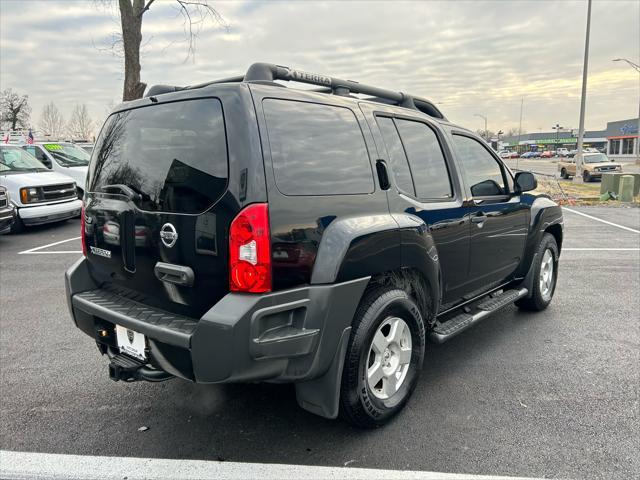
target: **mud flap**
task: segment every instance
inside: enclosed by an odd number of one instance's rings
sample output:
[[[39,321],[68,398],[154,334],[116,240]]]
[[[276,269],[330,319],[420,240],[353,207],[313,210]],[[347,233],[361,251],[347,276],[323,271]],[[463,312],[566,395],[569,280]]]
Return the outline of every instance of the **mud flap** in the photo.
[[[342,374],[351,328],[352,327],[348,327],[343,330],[337,350],[327,372],[322,376],[313,380],[308,381],[295,384],[296,394],[297,401],[300,407],[314,414],[330,419],[334,419],[338,416],[341,381]]]

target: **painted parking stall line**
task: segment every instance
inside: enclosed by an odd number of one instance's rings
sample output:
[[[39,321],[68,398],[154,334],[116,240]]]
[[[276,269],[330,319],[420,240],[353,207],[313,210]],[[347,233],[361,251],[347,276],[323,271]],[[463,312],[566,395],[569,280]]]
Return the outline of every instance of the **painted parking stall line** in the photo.
[[[20,254],[53,254],[68,253],[72,253],[76,254],[78,253],[82,253],[82,251],[52,251],[42,252],[41,250],[51,247],[56,246],[61,244],[80,239],[82,237],[78,236],[79,237],[75,237],[48,244],[30,249],[23,251],[17,253]]]
[[[122,457],[90,456],[17,452],[2,450],[0,454],[0,474],[2,478],[15,479],[95,480],[138,479],[171,480],[178,478],[185,480],[212,478],[223,480],[257,479],[268,480],[287,478],[324,479],[360,479],[375,480],[379,479],[448,480],[526,480],[525,477],[514,477],[415,471],[387,470],[358,468],[309,466],[299,465],[228,462],[193,460],[180,460]]]
[[[615,227],[628,231],[635,233],[640,234],[640,230],[635,229],[621,225],[593,216],[567,207],[562,207],[564,211],[567,211],[599,222]]]

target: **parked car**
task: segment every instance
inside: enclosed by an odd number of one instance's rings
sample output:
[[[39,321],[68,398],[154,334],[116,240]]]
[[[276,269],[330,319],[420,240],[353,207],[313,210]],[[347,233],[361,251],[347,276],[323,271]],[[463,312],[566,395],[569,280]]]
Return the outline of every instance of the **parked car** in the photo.
[[[589,182],[596,179],[600,179],[605,172],[622,172],[622,164],[611,161],[605,154],[599,153],[583,153],[582,177],[584,182]],[[574,156],[572,158],[558,162],[558,168],[561,178],[567,179],[576,175],[576,161]]]
[[[554,152],[547,150],[545,151],[543,151],[540,155],[541,158],[551,158],[554,156]]]
[[[558,148],[556,151],[557,156],[562,157],[567,157],[568,153],[569,155],[569,150],[566,148]]]
[[[513,152],[510,152],[510,154],[509,158],[519,158],[519,154],[515,151],[511,151]]]
[[[510,152],[506,150],[502,150],[504,151],[500,151],[499,154],[500,158],[504,159],[511,158],[511,152]]]
[[[71,143],[65,142],[43,142],[39,143],[23,145],[22,148],[34,156],[48,168],[72,178],[75,182],[77,186],[77,194],[78,198],[82,198],[85,188],[85,184],[90,156],[85,150]]]
[[[539,155],[537,152],[529,151],[528,152],[524,152],[524,153],[520,155],[520,158],[533,158]]]
[[[17,146],[7,145],[0,145],[0,185],[8,190],[10,200],[17,210],[15,221],[10,229],[14,232],[19,232],[26,226],[30,226],[60,221],[79,216],[81,211],[82,202],[77,199],[76,185],[72,179],[60,173],[51,171],[29,153]]]
[[[547,196],[535,194],[536,178],[529,172],[512,173],[480,136],[450,123],[431,101],[404,93],[269,64],[253,64],[241,78],[183,88],[162,86],[151,87],[144,98],[119,105],[105,122],[92,157],[81,227],[84,255],[66,272],[66,292],[73,321],[108,358],[111,379],[162,381],[175,376],[197,383],[242,382],[294,382],[298,405],[316,414],[335,419],[339,412],[352,423],[371,428],[385,423],[407,403],[423,366],[426,339],[441,343],[511,303],[528,310],[544,310],[552,300],[563,233],[562,209]],[[322,92],[282,87],[273,80],[301,82],[323,87]],[[142,247],[135,240],[137,226],[145,226],[150,240]],[[116,229],[109,223],[118,219],[118,245],[113,244]],[[359,93],[381,101],[357,99]]]
[[[8,190],[4,187],[0,185],[0,234],[4,234],[8,233],[15,222],[15,218],[16,214],[14,205],[11,203],[9,194]]]

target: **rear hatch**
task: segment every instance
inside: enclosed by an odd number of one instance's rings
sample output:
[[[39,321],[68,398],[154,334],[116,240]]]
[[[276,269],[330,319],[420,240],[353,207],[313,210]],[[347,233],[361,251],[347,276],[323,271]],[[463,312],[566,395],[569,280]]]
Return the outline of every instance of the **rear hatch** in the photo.
[[[227,235],[228,225],[240,208],[228,190],[229,167],[224,115],[221,102],[214,98],[197,98],[181,101],[154,104],[114,113],[107,120],[97,140],[88,175],[88,191],[85,197],[85,241],[91,275],[106,288],[115,288],[148,304],[191,317],[199,317],[228,291],[228,270]]]

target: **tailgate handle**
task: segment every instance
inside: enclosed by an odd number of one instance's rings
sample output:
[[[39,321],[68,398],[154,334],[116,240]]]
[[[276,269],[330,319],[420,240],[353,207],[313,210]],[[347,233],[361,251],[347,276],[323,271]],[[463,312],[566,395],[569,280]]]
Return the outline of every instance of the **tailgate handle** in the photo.
[[[160,281],[190,287],[194,284],[194,271],[189,267],[172,264],[161,262],[157,262],[154,268],[155,275]]]

